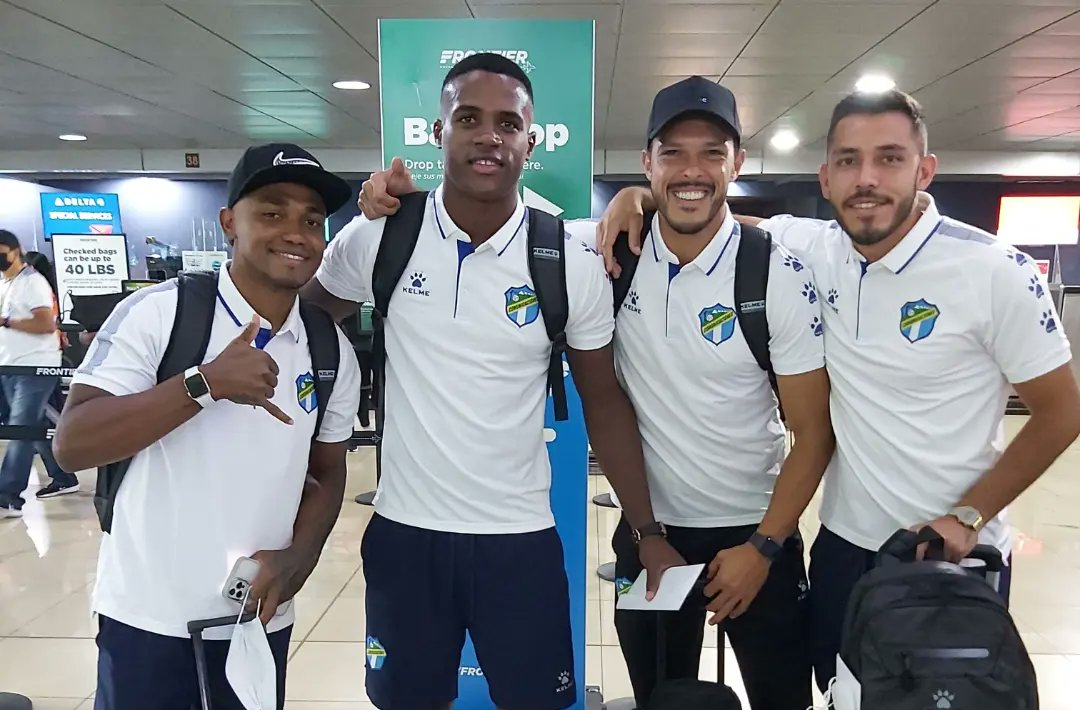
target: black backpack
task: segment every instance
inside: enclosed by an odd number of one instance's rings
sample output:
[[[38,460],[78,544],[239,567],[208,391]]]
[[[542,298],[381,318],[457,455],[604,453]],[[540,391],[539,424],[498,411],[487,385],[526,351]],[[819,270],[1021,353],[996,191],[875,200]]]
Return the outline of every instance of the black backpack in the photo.
[[[770,333],[766,310],[766,301],[771,252],[773,248],[771,234],[757,227],[748,225],[740,225],[741,234],[736,260],[734,292],[739,326],[754,358],[760,368],[766,373],[779,402],[779,393],[769,351]],[[630,250],[627,233],[623,232],[617,237],[612,252],[621,269],[619,277],[613,281],[615,315],[617,316],[632,284],[639,257]],[[643,246],[652,226],[654,212],[646,212],[643,216],[643,225],[639,241]]]
[[[918,533],[898,530],[881,549],[876,566],[857,583],[850,600],[844,623],[840,659],[854,678],[854,687],[844,690],[843,697],[861,697],[861,707],[867,710],[1038,710],[1038,697],[1035,672],[1024,643],[999,593],[973,570],[943,561],[943,539],[929,526]],[[979,545],[971,556],[986,563],[987,576],[996,576],[1004,567],[997,549]],[[915,549],[921,543],[930,543],[929,560],[914,562]],[[836,687],[834,698],[842,693]]]
[[[176,314],[169,341],[158,368],[157,381],[161,383],[203,362],[209,342],[215,313],[218,288],[217,274],[212,272],[188,271],[177,276],[177,301]],[[339,365],[340,350],[336,326],[330,315],[320,308],[301,299],[300,313],[307,335],[315,384],[317,411],[312,443],[316,440],[335,384]],[[128,458],[99,468],[94,502],[102,532],[111,532],[116,496],[132,460]]]
[[[568,417],[563,370],[563,356],[566,350],[565,329],[569,315],[564,256],[565,229],[563,220],[533,208],[528,208],[528,263],[546,330],[552,344],[547,385],[553,399],[555,419],[564,422]],[[363,323],[359,329],[372,328],[373,334],[369,363],[372,373],[370,378],[374,391],[372,399],[376,404],[376,435],[381,438],[383,423],[383,399],[386,353],[381,321],[388,315],[391,298],[414,252],[423,223],[429,192],[415,192],[401,196],[399,210],[387,219],[373,269],[372,290],[374,298],[371,324]],[[362,307],[360,318],[367,318]]]

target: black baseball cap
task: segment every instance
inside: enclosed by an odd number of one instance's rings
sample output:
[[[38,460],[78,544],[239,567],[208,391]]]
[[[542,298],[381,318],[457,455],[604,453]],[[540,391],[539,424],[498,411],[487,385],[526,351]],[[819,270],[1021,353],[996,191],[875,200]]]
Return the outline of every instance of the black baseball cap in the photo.
[[[352,189],[345,180],[326,170],[312,154],[296,145],[284,143],[273,143],[248,148],[235,167],[228,184],[228,208],[234,207],[238,201],[251,192],[267,185],[281,183],[295,183],[309,187],[322,197],[328,214],[334,213],[352,198]]]
[[[729,89],[715,82],[700,76],[692,76],[658,91],[654,99],[648,125],[647,142],[651,142],[673,120],[687,114],[697,114],[718,121],[726,131],[730,132],[737,148],[741,140],[741,126],[738,115],[735,97]]]

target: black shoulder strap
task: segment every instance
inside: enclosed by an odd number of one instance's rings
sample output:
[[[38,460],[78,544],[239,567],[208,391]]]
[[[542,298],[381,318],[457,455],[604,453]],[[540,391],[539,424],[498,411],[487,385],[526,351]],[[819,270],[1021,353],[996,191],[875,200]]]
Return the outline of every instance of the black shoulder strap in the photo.
[[[771,234],[755,226],[741,225],[741,234],[736,258],[735,279],[735,298],[740,327],[757,364],[768,374],[772,386],[776,391],[776,380],[772,367],[769,347],[770,334],[766,308],[766,299],[772,247]]]
[[[158,367],[158,382],[163,382],[193,366],[201,364],[208,346],[216,307],[217,289],[217,274],[213,272],[190,271],[181,273],[177,278],[178,291],[176,313],[168,344]]]
[[[391,298],[414,252],[423,223],[429,192],[416,192],[401,196],[399,211],[387,218],[375,261],[373,270],[372,289],[375,309],[379,318],[387,315]]]
[[[617,237],[613,247],[613,255],[621,270],[619,277],[613,280],[614,310],[616,317],[631,287],[639,260],[639,255],[634,254],[629,245],[628,232],[621,232]],[[643,214],[642,228],[640,235],[640,243],[643,247],[652,226],[654,212],[648,211]]]
[[[564,255],[565,227],[563,221],[547,213],[531,208],[528,211],[528,248],[529,266],[540,309],[552,347],[548,375],[548,386],[553,398],[555,421],[566,421],[568,413],[563,372],[563,356],[566,350],[565,330],[569,314]]]
[[[205,356],[209,341],[216,307],[217,289],[217,274],[212,272],[190,271],[179,274],[177,278],[177,302],[174,321],[168,344],[160,362],[157,374],[158,383],[163,382],[202,362]],[[102,531],[107,534],[111,532],[116,496],[133,458],[127,458],[98,468],[97,486],[94,495],[94,504]]]
[[[336,380],[341,355],[336,325],[330,315],[321,308],[301,299],[300,306],[300,314],[306,331],[315,384],[317,411],[313,440],[319,435],[328,403],[331,398]]]

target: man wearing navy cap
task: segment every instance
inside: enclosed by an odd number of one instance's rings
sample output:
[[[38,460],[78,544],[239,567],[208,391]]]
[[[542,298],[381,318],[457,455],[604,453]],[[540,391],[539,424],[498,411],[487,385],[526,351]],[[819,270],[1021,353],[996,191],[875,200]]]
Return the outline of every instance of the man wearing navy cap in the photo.
[[[689,564],[708,564],[706,594],[731,641],[753,710],[804,710],[811,702],[811,670],[807,631],[807,584],[798,521],[820,481],[832,451],[820,307],[811,273],[775,243],[768,256],[765,314],[772,373],[767,373],[754,358],[734,296],[737,255],[744,240],[765,239],[738,226],[726,203],[727,190],[742,168],[741,125],[734,96],[724,87],[701,77],[691,77],[657,93],[649,119],[642,164],[658,209],[643,246],[616,318],[615,356],[622,383],[634,406],[642,440],[656,530],[633,530],[624,517],[613,536],[618,594],[626,592],[642,572],[636,548],[645,534],[661,534]],[[698,591],[677,614],[664,613],[667,648],[657,649],[657,613],[616,610],[615,621],[638,707],[645,707],[657,684],[657,653],[664,653],[667,678],[697,678],[703,637],[703,600]],[[365,183],[361,206],[369,218],[393,212],[394,195],[410,190],[408,176],[384,170]],[[795,443],[785,461],[785,429],[770,380],[773,375]]]
[[[202,364],[158,384],[157,371],[170,342],[179,300],[176,279],[139,290],[120,303],[99,331],[77,374],[53,441],[57,460],[75,471],[133,458],[113,501],[112,529],[103,536],[92,605],[99,618],[96,710],[158,710],[197,707],[201,698],[187,622],[240,614],[240,605],[222,595],[237,559],[248,556],[260,564],[249,593],[251,609],[260,609],[277,675],[277,708],[284,704],[285,663],[294,616],[292,600],[312,572],[342,505],[346,472],[345,458],[360,394],[359,369],[347,340],[327,317],[323,338],[337,336],[337,378],[316,433],[319,390],[314,389],[307,314],[302,316],[297,290],[314,275],[325,247],[324,220],[352,197],[348,183],[323,169],[313,155],[288,143],[249,148],[230,178],[228,201],[219,218],[234,256],[219,272],[208,347]],[[226,671],[231,625],[204,632],[209,689],[214,710],[242,709]]]

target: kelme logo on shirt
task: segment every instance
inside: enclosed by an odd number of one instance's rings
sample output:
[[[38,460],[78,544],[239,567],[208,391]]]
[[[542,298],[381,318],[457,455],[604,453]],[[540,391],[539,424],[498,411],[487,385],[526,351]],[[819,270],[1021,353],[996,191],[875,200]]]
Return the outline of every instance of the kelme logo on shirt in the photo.
[[[917,342],[931,335],[933,331],[940,314],[939,308],[923,299],[906,303],[900,309],[900,332],[911,343]]]
[[[366,654],[368,666],[371,670],[377,671],[381,669],[385,662],[387,655],[386,651],[377,639],[368,635],[366,645]]]
[[[524,286],[512,287],[505,292],[505,311],[508,318],[520,328],[534,322],[540,313],[539,301],[536,293],[530,287]]]
[[[719,304],[715,304],[702,310],[699,314],[700,329],[704,338],[715,345],[725,342],[733,335],[736,318],[735,310]]]
[[[639,297],[635,289],[631,289],[627,295],[627,297],[623,304],[623,308],[635,314],[641,314],[641,309],[639,303]]]
[[[317,399],[315,381],[311,373],[309,372],[299,375],[296,380],[297,401],[301,408],[309,414],[317,408]]]

